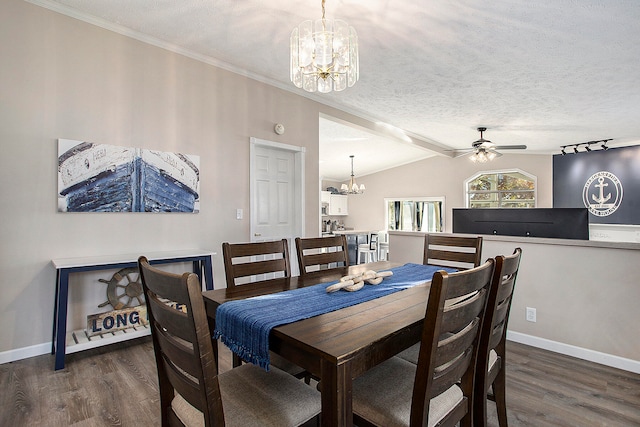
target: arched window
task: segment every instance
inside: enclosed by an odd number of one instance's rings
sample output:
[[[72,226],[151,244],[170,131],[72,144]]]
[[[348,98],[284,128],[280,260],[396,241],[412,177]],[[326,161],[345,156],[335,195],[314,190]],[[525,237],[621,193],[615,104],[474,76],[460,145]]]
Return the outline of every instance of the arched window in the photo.
[[[515,170],[493,171],[487,171],[478,173],[465,181],[466,197],[466,208],[532,208],[536,206],[536,177],[523,171],[514,169]]]

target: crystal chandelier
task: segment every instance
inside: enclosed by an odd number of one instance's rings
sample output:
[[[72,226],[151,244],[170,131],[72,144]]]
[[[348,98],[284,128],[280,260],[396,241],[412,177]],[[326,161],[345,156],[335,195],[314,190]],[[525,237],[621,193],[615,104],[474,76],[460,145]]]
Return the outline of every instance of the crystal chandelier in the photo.
[[[328,93],[332,91],[341,91],[354,85],[359,78],[358,44],[356,31],[342,20],[325,20],[325,0],[322,0],[322,18],[313,22],[309,20],[303,22],[292,31],[290,41],[290,79],[297,87],[309,92],[315,92]]]
[[[364,183],[358,186],[355,179],[353,169],[353,163],[354,155],[350,155],[351,161],[351,175],[350,179],[349,184],[342,184],[340,194],[364,194],[365,189]]]

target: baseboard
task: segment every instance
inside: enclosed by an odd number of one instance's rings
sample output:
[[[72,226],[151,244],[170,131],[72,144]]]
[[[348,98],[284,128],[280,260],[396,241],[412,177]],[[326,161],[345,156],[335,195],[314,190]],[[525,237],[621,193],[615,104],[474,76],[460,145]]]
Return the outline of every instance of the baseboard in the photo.
[[[554,341],[508,330],[507,335],[508,340],[566,355],[627,371],[638,374],[640,374],[640,361],[633,360]],[[44,343],[36,345],[3,352],[0,352],[0,364],[7,363],[41,355],[50,353],[51,349],[51,343]]]
[[[533,336],[516,332],[508,331],[507,336],[508,340],[566,355],[608,366],[638,374],[640,374],[640,361],[625,358],[596,351],[575,346]]]
[[[16,361],[46,354],[50,354],[52,346],[50,342],[16,349],[3,352],[0,352],[0,364],[2,364]]]

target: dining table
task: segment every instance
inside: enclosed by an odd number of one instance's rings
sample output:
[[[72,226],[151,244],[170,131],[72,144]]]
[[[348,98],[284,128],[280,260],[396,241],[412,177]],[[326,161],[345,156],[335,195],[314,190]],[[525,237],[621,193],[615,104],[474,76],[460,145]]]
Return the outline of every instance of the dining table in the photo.
[[[302,367],[319,380],[322,410],[321,420],[322,426],[353,426],[352,399],[352,380],[403,350],[420,341],[432,273],[423,283],[387,295],[333,311],[274,327],[267,336],[269,350]],[[357,274],[369,270],[382,271],[400,267],[402,264],[386,261],[380,261],[341,268],[320,271],[300,276],[250,283],[229,288],[204,291],[203,296],[211,330],[215,331],[217,310],[224,303],[335,282],[343,276]],[[214,350],[217,358],[217,342],[214,341]]]

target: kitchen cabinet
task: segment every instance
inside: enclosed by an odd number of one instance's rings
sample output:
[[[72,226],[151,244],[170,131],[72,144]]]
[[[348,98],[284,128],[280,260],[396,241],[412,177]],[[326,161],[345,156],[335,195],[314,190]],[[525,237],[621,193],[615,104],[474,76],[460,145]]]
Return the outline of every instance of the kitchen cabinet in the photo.
[[[330,202],[331,192],[327,191],[321,191],[321,203],[324,204],[324,203],[329,204]]]
[[[348,201],[347,196],[344,195],[330,194],[330,197],[328,213],[330,215],[348,215]]]

